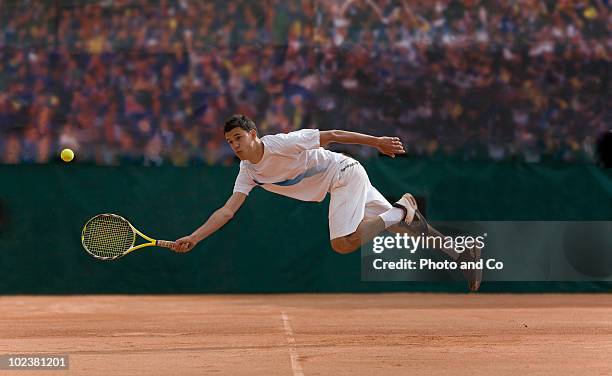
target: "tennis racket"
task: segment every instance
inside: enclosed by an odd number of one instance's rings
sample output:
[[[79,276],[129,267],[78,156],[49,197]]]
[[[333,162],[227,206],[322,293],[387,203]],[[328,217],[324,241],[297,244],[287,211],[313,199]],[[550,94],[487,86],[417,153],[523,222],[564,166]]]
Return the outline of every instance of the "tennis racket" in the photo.
[[[99,214],[89,220],[85,225],[82,231],[81,241],[83,246],[88,253],[94,257],[103,260],[113,260],[121,257],[138,249],[151,246],[158,246],[168,248],[172,248],[174,242],[170,241],[152,239],[139,231],[123,217],[113,214]],[[136,245],[136,234],[148,242]]]

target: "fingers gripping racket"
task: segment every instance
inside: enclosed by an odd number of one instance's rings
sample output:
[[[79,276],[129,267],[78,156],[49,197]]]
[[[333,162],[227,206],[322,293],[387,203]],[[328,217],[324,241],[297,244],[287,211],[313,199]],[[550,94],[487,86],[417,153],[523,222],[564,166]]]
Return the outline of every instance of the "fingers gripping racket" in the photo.
[[[94,257],[103,260],[113,260],[121,257],[135,250],[146,247],[153,246],[158,246],[168,248],[172,248],[174,243],[170,241],[152,239],[139,231],[123,217],[113,214],[100,214],[90,219],[85,225],[82,231],[82,244],[86,251]],[[136,245],[136,234],[148,242]]]

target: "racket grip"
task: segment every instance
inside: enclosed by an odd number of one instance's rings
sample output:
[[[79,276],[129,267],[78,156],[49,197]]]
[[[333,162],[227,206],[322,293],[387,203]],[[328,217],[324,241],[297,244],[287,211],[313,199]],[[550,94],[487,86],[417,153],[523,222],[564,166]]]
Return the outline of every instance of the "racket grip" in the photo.
[[[168,248],[172,248],[174,244],[174,242],[170,241],[161,240],[157,240],[156,243],[157,246]]]

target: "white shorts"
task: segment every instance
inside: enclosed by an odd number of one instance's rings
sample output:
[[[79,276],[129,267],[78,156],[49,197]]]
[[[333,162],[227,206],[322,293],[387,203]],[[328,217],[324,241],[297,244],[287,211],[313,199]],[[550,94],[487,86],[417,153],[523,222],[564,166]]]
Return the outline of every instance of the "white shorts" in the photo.
[[[377,189],[372,186],[365,170],[357,161],[348,158],[342,162],[338,174],[332,183],[330,191],[331,198],[329,208],[329,223],[330,239],[334,239],[354,233],[363,219],[372,219],[393,207]]]

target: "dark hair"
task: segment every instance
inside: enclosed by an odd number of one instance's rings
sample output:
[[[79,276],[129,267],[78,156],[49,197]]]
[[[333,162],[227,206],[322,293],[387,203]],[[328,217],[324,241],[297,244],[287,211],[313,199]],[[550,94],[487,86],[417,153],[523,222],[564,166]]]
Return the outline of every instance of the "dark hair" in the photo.
[[[226,120],[224,126],[224,133],[228,132],[235,128],[240,128],[248,132],[248,131],[253,130],[257,131],[255,124],[251,119],[244,115],[240,114],[235,114]]]

